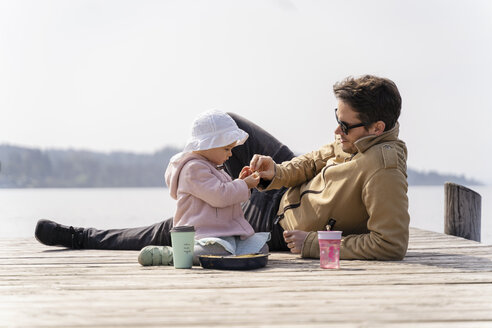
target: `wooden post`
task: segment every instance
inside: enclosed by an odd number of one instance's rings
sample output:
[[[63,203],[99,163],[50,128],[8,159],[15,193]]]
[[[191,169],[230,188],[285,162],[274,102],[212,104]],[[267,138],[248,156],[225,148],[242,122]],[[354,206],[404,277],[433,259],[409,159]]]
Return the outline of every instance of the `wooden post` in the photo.
[[[456,236],[480,242],[481,230],[481,196],[474,191],[456,183],[445,182],[445,223],[444,232],[447,234]]]

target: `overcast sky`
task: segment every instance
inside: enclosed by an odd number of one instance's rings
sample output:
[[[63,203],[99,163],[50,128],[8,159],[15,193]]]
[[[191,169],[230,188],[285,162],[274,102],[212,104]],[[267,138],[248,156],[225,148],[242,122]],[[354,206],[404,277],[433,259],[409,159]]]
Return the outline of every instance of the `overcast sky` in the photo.
[[[403,99],[400,136],[409,148],[408,167],[420,170],[458,174],[492,183],[491,156],[492,104],[492,1],[465,0],[367,1],[284,1],[280,0],[216,1],[73,0],[47,1],[0,0],[0,142],[29,147],[153,152],[167,145],[183,146],[189,134],[191,122],[198,113],[210,109],[233,111],[258,123],[297,152],[307,152],[333,140],[335,125],[333,110],[336,104],[332,91],[332,84],[350,75],[373,74],[390,78],[398,85]]]

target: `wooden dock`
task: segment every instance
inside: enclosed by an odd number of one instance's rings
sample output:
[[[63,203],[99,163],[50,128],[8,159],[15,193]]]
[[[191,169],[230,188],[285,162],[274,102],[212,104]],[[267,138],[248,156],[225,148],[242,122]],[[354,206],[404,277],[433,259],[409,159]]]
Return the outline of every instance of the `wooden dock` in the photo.
[[[143,267],[138,264],[136,251],[69,250],[43,246],[33,239],[0,240],[0,327],[263,327],[492,327],[492,246],[442,234],[411,228],[410,246],[404,261],[341,261],[341,270],[324,270],[319,268],[319,261],[302,259],[289,253],[272,253],[267,267],[252,271],[227,271],[207,270],[197,267],[187,270],[177,270],[172,267]]]

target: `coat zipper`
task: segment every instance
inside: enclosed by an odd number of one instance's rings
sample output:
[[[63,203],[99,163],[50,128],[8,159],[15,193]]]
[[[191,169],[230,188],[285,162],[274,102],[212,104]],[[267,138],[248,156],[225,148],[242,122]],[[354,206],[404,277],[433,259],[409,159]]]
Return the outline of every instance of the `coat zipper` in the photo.
[[[300,206],[301,202],[297,203],[288,205],[283,208],[283,213],[281,214],[282,218],[287,210],[294,209]],[[310,190],[306,190],[303,192],[301,194],[299,199],[301,200],[304,195],[309,193],[318,194],[322,193],[324,189],[323,189],[319,191]],[[328,166],[325,166],[320,173],[321,173],[323,178],[323,182],[326,184],[324,173],[327,169],[333,166],[338,165],[336,164],[335,163]]]

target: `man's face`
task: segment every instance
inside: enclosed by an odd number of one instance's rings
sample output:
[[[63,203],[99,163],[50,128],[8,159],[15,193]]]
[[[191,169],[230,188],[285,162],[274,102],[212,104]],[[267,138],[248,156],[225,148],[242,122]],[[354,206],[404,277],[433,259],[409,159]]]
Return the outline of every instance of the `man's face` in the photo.
[[[368,131],[364,126],[355,127],[348,130],[346,135],[342,130],[339,124],[335,130],[335,134],[339,135],[343,151],[347,153],[353,154],[357,152],[357,149],[354,145],[355,142],[361,138],[366,136],[375,134],[373,130],[372,125],[367,127]],[[357,112],[353,110],[351,106],[339,100],[338,103],[338,109],[336,113],[340,122],[344,122],[347,126],[351,126],[356,125],[362,123],[358,116]]]

